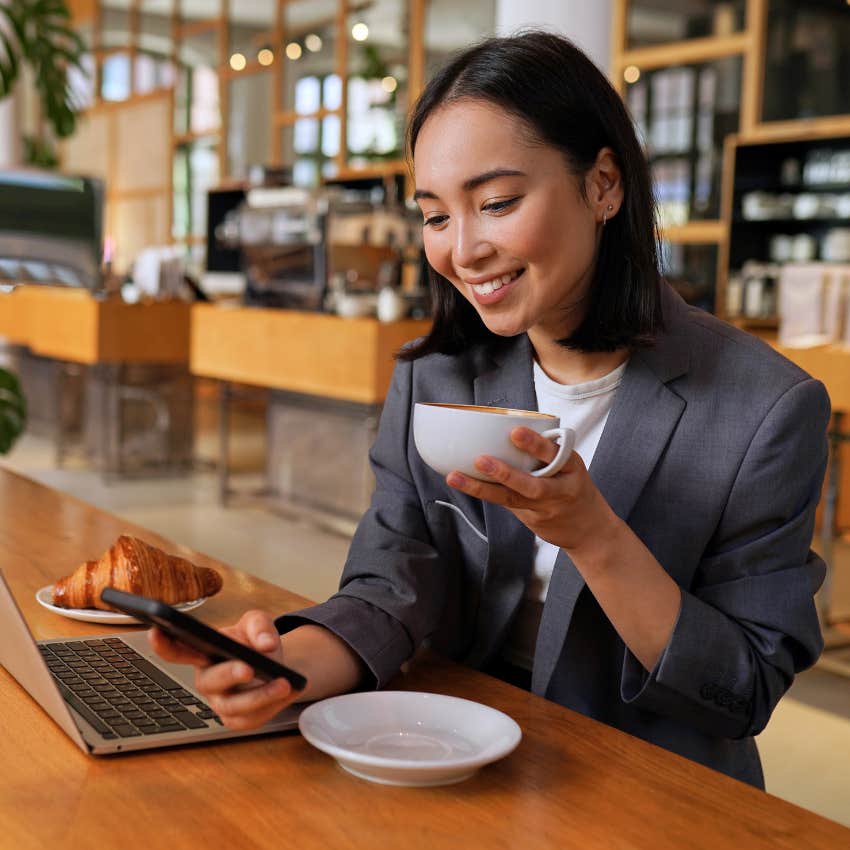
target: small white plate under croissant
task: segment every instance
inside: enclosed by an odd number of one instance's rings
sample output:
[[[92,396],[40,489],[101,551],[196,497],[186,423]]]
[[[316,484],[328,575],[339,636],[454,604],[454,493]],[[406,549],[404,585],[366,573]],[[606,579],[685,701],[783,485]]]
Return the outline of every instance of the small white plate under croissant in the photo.
[[[182,558],[170,555],[136,538],[123,535],[98,560],[84,562],[71,574],[50,585],[40,589],[36,594],[36,600],[45,608],[68,618],[105,624],[136,624],[135,618],[115,611],[100,600],[100,593],[106,587],[111,587],[162,601],[184,611],[196,608],[222,588],[222,577],[213,569],[197,566]]]

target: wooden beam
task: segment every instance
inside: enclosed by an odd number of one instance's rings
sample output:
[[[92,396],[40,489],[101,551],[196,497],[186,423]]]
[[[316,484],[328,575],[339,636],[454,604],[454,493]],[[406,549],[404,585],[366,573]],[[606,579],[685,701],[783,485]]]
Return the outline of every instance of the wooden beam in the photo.
[[[744,58],[739,126],[742,133],[749,132],[760,123],[762,114],[767,22],[767,0],[747,0],[746,32],[748,40],[748,45]]]
[[[408,29],[409,33],[408,103],[408,115],[425,85],[425,32],[426,4],[425,0],[411,0],[409,7],[410,20]]]
[[[750,129],[746,134],[742,133],[741,143],[762,142],[802,141],[828,138],[835,136],[850,135],[850,115],[839,115],[816,118],[760,123]]]
[[[611,24],[611,56],[609,72],[612,84],[617,92],[623,98],[625,88],[622,73],[624,66],[620,64],[620,59],[627,51],[627,28],[629,0],[614,0],[614,5]]]
[[[347,96],[348,82],[348,40],[347,23],[349,7],[349,0],[338,0],[336,27],[336,72],[341,82],[340,123],[340,139],[339,150],[335,158],[337,171],[340,175],[347,168],[347,118],[348,100]]]
[[[724,223],[719,220],[707,220],[703,221],[692,221],[682,225],[668,226],[659,232],[660,238],[671,243],[686,244],[719,244],[725,237]]]
[[[98,0],[66,0],[66,5],[70,13],[73,26],[77,28],[94,23],[97,13]]]
[[[721,218],[723,226],[724,237],[719,246],[717,271],[715,289],[715,313],[722,318],[727,318],[726,301],[730,255],[731,226],[733,210],[734,180],[734,167],[738,141],[738,136],[730,135],[724,140],[721,191]]]
[[[742,32],[730,36],[695,39],[665,45],[637,48],[625,51],[620,55],[618,66],[615,70],[620,73],[628,65],[636,65],[641,71],[678,65],[702,63],[729,56],[746,53],[750,45],[750,37],[748,33]]]

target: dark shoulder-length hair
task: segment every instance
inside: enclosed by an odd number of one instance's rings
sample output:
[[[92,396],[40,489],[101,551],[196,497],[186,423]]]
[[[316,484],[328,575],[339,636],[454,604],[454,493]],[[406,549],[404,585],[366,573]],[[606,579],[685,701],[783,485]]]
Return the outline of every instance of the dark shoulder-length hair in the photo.
[[[603,228],[586,316],[573,333],[559,341],[564,347],[588,353],[649,346],[662,326],[655,209],[648,166],[624,103],[601,72],[582,51],[564,37],[541,31],[528,31],[515,36],[488,39],[458,54],[429,81],[413,109],[407,132],[407,152],[412,162],[419,133],[429,116],[441,106],[464,98],[487,101],[522,119],[538,140],[562,151],[570,170],[581,179],[589,172],[602,148],[610,147],[620,169],[624,199],[620,210]],[[409,361],[434,352],[453,355],[476,343],[495,339],[469,302],[459,294],[453,285],[427,264],[434,312],[431,333],[398,355]],[[578,180],[584,197],[584,179]]]

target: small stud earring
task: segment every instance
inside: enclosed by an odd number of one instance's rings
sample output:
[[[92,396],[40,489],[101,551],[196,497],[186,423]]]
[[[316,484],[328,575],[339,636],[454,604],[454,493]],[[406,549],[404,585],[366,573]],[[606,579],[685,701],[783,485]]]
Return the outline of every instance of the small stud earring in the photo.
[[[603,227],[606,225],[609,211],[610,212],[614,209],[613,204],[608,204],[606,210],[603,214],[603,219],[602,223]]]

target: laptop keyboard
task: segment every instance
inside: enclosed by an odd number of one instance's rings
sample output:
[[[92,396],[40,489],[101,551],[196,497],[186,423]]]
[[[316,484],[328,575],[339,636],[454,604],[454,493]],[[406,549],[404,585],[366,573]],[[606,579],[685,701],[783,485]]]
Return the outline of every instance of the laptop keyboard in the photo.
[[[63,643],[40,644],[39,649],[66,702],[86,720],[104,739],[116,739],[205,728],[221,724],[220,719],[207,705],[119,638],[108,638],[101,640],[76,640]]]

